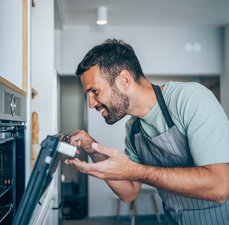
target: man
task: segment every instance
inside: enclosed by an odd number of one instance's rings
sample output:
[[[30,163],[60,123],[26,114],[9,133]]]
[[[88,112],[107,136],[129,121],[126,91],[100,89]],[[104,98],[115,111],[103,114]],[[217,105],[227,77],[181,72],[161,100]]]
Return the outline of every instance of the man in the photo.
[[[98,143],[84,131],[80,130],[71,136],[70,143],[89,153],[94,163],[83,162],[78,159],[66,160],[66,163],[85,173],[105,180],[114,192],[125,202],[131,202],[136,198],[143,182],[157,188],[163,203],[167,224],[203,225],[216,225],[229,224],[229,122],[222,108],[212,93],[200,84],[194,83],[188,83],[170,82],[160,87],[150,83],[143,74],[140,64],[131,46],[121,41],[115,40],[107,40],[106,42],[91,49],[78,66],[76,74],[80,76],[83,88],[88,95],[89,107],[98,110],[108,124],[113,124],[127,115],[132,115],[126,125],[126,155],[115,149],[106,147]]]

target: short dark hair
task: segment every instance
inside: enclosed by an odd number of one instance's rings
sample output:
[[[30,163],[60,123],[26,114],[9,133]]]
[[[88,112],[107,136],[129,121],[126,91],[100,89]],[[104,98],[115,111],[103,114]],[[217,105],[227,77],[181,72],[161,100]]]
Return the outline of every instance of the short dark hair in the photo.
[[[111,39],[107,39],[103,44],[97,45],[90,50],[79,64],[76,71],[76,75],[81,75],[88,70],[93,66],[98,65],[100,69],[105,75],[105,79],[107,79],[111,85],[112,85],[121,71],[126,69],[126,70],[130,71],[133,77],[136,82],[142,75],[144,77],[140,63],[135,53],[133,48],[128,44],[121,40]]]

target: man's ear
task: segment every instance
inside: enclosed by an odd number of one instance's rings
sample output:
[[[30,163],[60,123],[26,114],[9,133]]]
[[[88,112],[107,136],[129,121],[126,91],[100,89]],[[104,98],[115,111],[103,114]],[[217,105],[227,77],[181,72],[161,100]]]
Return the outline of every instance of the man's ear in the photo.
[[[120,90],[126,91],[128,90],[133,79],[132,76],[129,71],[125,70],[122,70],[116,80],[116,84]]]

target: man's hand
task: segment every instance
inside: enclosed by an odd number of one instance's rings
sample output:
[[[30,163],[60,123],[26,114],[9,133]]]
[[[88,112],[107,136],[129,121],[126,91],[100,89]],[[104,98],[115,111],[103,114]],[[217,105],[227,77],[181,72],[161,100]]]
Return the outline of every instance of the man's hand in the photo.
[[[76,147],[80,150],[82,150],[89,154],[89,155],[95,163],[96,162],[101,161],[107,158],[105,155],[101,154],[94,150],[91,146],[93,142],[97,142],[94,139],[83,130],[78,130],[77,132],[72,135],[71,135],[69,143]]]
[[[73,134],[71,135],[69,143],[83,150],[89,154],[96,152],[91,148],[91,144],[96,141],[83,130],[79,130],[77,131]]]
[[[133,165],[131,164],[135,163],[131,161],[126,155],[115,149],[109,148],[104,146],[97,143],[93,143],[92,146],[93,151],[95,151],[99,154],[105,155],[107,158],[106,160],[94,163],[88,163],[84,161],[80,161],[79,159],[67,160],[65,162],[70,165],[84,173],[91,175],[104,180],[128,180],[130,177],[130,170]]]

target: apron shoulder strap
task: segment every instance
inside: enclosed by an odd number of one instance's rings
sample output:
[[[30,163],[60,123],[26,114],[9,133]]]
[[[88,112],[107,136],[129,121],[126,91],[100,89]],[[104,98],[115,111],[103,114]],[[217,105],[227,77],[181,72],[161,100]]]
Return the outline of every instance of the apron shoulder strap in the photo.
[[[168,110],[165,102],[160,87],[157,85],[152,84],[155,94],[161,110],[168,126],[170,129],[173,125],[174,127],[174,123]]]
[[[136,153],[135,138],[135,134],[139,133],[140,131],[140,119],[138,118],[136,118],[133,123],[131,128],[130,139],[132,145],[133,145],[135,153]]]
[[[166,106],[166,104],[163,97],[160,87],[157,85],[152,84],[152,86],[155,92],[156,97],[163,115],[169,128],[170,128],[175,125],[168,110]],[[135,149],[136,151],[135,142],[135,134],[139,133],[140,131],[140,119],[138,118],[136,118],[133,123],[132,126],[131,130],[130,139],[131,143]]]

